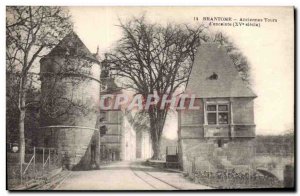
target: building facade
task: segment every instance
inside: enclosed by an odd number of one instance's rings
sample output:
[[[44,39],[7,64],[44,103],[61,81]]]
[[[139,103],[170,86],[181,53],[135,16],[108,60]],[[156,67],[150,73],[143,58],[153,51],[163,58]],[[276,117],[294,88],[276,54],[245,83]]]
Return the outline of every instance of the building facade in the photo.
[[[149,159],[151,158],[153,153],[152,148],[151,136],[150,135],[149,130],[139,130],[137,131],[136,132],[136,158],[139,159],[146,160],[144,159]]]
[[[254,155],[254,146],[253,144],[255,136],[254,109],[254,98],[257,97],[241,78],[235,66],[223,46],[210,42],[201,45],[198,49],[185,92],[195,94],[196,96],[196,104],[201,109],[195,110],[186,110],[178,111],[178,134],[180,163],[183,170],[187,170],[190,162],[197,159],[196,164],[207,165],[212,169],[218,169],[228,167],[233,167],[239,165],[250,165]]]
[[[139,130],[135,130],[133,124],[131,116],[120,108],[116,110],[112,109],[106,110],[101,110],[100,113],[102,117],[100,128],[103,132],[101,135],[101,156],[103,161],[132,161],[138,158],[145,159],[151,157],[149,147],[149,133]],[[100,97],[102,100],[104,96],[108,94],[112,95],[123,94],[122,89],[116,84],[115,79],[112,75],[109,68],[109,64],[105,58],[101,63],[101,84],[102,88]]]
[[[136,147],[136,136],[135,131],[129,122],[127,118],[125,113],[120,109],[101,109],[100,113],[102,117],[100,128],[102,130],[101,139],[101,146],[102,148],[101,152],[101,156],[103,161],[113,161],[134,160],[136,157],[135,149]],[[100,98],[101,99],[108,94],[113,95],[122,94],[122,89],[116,84],[115,79],[112,75],[109,68],[109,64],[105,58],[101,64],[102,69],[101,76],[101,84],[102,88]],[[107,104],[113,104],[108,102],[107,102]]]

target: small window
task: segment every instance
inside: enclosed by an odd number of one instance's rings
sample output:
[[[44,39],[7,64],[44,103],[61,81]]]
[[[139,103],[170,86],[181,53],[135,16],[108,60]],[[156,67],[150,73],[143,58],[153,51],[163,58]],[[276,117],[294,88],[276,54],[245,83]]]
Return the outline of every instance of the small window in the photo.
[[[224,146],[223,145],[223,144],[221,140],[217,140],[217,144],[219,148]]]
[[[228,124],[228,113],[218,113],[218,120],[219,124]]]
[[[217,80],[218,78],[218,76],[214,71],[211,76],[210,74],[209,78],[208,76],[207,79],[212,80]]]
[[[225,124],[229,124],[229,105],[227,104],[208,104],[206,108],[207,124],[212,125]]]
[[[99,122],[100,120],[100,122],[104,122],[108,120],[108,113],[106,112],[100,112]]]
[[[217,109],[216,105],[207,105],[207,111],[216,111],[216,107]]]
[[[105,135],[108,131],[107,127],[105,125],[100,127],[100,132],[101,136]]]
[[[228,105],[218,105],[218,111],[228,111]]]
[[[208,124],[217,124],[217,122],[216,113],[208,113],[207,118]]]

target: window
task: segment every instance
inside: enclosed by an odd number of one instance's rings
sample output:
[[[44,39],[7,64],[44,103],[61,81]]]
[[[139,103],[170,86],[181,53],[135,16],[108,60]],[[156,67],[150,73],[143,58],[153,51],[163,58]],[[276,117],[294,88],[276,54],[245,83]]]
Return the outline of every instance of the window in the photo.
[[[207,79],[212,80],[217,80],[218,78],[218,76],[214,71],[213,74],[208,77]]]
[[[217,144],[219,148],[224,146],[223,145],[223,144],[221,140],[217,140]]]
[[[100,112],[99,122],[100,120],[100,122],[104,122],[108,121],[108,112],[102,112],[104,111]]]
[[[212,125],[225,124],[229,124],[229,105],[227,104],[207,104],[206,110],[207,120],[207,124]]]
[[[217,122],[216,113],[209,113],[208,112],[207,117],[208,124],[217,124]]]

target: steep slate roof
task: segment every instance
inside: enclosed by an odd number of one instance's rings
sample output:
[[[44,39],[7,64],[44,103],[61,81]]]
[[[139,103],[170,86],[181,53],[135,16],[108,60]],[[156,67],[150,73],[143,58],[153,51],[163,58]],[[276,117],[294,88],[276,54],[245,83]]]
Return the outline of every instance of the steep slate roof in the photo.
[[[241,78],[232,61],[226,51],[225,48],[216,43],[209,42],[201,45],[198,49],[196,54],[195,59],[186,89],[186,93],[195,93],[197,98],[207,98],[230,97],[257,97]]]
[[[45,58],[52,56],[63,56],[67,54],[74,56],[79,56],[84,57],[88,59],[96,62],[99,63],[99,61],[95,57],[89,50],[85,45],[74,31],[72,31],[67,35],[43,58],[47,57]]]

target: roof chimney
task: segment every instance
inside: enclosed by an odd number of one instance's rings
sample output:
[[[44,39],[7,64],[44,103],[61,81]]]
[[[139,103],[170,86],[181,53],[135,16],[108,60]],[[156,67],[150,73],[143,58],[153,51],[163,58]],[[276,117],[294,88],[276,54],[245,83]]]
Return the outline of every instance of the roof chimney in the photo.
[[[99,46],[98,44],[96,54],[99,55]]]

